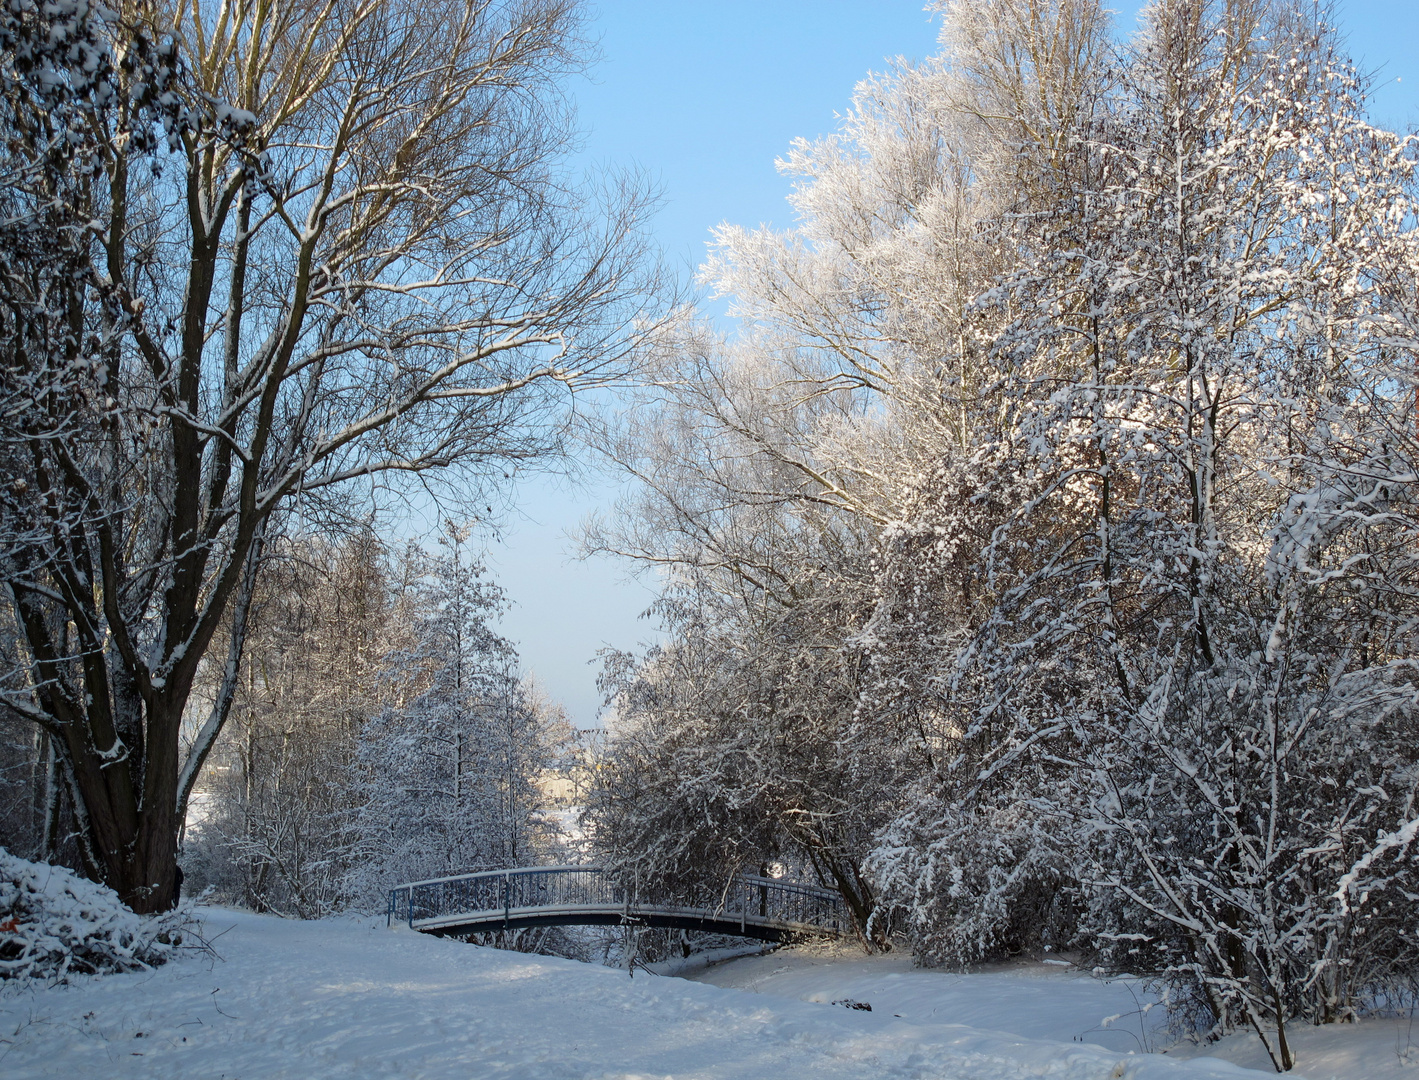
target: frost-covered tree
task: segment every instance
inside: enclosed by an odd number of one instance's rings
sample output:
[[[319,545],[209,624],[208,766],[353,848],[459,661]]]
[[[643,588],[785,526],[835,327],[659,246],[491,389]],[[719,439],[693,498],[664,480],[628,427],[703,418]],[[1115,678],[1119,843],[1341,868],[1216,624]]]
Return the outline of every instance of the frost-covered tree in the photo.
[[[1381,898],[1363,923],[1345,910],[1343,877],[1368,849],[1364,836],[1399,836],[1408,815],[1414,758],[1404,750],[1413,721],[1411,576],[1413,380],[1392,283],[1409,275],[1414,188],[1410,143],[1365,123],[1363,88],[1321,20],[1274,4],[1157,3],[1059,162],[1055,210],[1045,217],[1033,205],[1000,216],[1000,235],[1021,257],[979,305],[1010,315],[1002,329],[990,328],[991,352],[1014,415],[1005,440],[983,449],[965,474],[1013,491],[975,567],[987,593],[983,617],[931,678],[956,710],[950,769],[923,780],[921,803],[886,832],[874,863],[888,896],[912,912],[920,935],[946,959],[969,959],[1010,939],[1011,927],[1032,924],[1072,934],[1118,967],[1157,972],[1192,994],[1207,1027],[1255,1026],[1281,1070],[1293,1065],[1285,1023],[1345,1017],[1371,979],[1413,963],[1410,929]],[[918,549],[883,601],[909,612],[924,593],[954,584],[949,538],[993,500],[980,485],[967,512],[944,479],[898,535]],[[1037,917],[1045,899],[1056,921]]]
[[[852,723],[857,689],[854,670],[841,664],[842,627],[855,622],[854,597],[831,593],[805,597],[757,625],[746,625],[737,606],[706,589],[684,588],[658,606],[668,640],[643,656],[609,656],[602,683],[614,712],[611,741],[598,763],[585,812],[598,858],[632,887],[712,903],[735,873],[762,873],[771,862],[839,891],[864,933],[873,910],[873,890],[861,872],[861,862],[886,806],[876,755],[861,752]]]
[[[702,277],[742,320],[743,332],[728,341],[687,320],[663,334],[649,364],[656,378],[603,438],[604,451],[639,483],[620,516],[587,530],[587,548],[667,568],[667,602],[659,609],[672,643],[615,686],[627,754],[660,754],[662,785],[651,775],[639,813],[696,816],[675,799],[716,799],[711,787],[750,789],[734,819],[698,829],[677,855],[632,830],[623,850],[643,875],[713,865],[716,871],[780,855],[840,888],[864,925],[872,912],[871,889],[859,871],[868,836],[887,814],[888,775],[887,759],[920,751],[916,732],[859,723],[854,707],[861,649],[854,639],[869,612],[876,534],[901,514],[916,475],[969,442],[981,421],[980,351],[960,335],[973,284],[996,260],[977,228],[988,203],[971,182],[959,115],[940,95],[948,77],[938,64],[918,70],[903,68],[861,83],[840,135],[817,143],[797,142],[780,168],[797,178],[793,199],[800,225],[789,233],[721,228]],[[664,757],[701,743],[714,764],[692,770],[705,780],[695,795],[670,778],[680,771]],[[755,843],[701,861],[684,854],[716,829],[759,835]],[[621,834],[598,822],[598,835],[615,848]]]

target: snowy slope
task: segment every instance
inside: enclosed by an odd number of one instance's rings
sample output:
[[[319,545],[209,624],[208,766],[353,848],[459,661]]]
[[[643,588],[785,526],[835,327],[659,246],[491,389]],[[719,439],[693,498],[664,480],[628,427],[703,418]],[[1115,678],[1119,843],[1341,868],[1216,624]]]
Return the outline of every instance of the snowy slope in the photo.
[[[632,980],[625,973],[563,960],[509,954],[387,929],[371,920],[342,919],[305,923],[226,911],[208,911],[205,918],[222,960],[184,960],[150,973],[110,976],[63,988],[0,997],[0,1074],[11,1080],[33,1077],[229,1080],[408,1077],[512,1080],[645,1080],[670,1077],[756,1080],[926,1078],[945,1080],[1106,1080],[1232,1080],[1263,1075],[1223,1063],[1123,1056],[1075,1043],[1022,1039],[959,1026],[758,995],[639,972]]]

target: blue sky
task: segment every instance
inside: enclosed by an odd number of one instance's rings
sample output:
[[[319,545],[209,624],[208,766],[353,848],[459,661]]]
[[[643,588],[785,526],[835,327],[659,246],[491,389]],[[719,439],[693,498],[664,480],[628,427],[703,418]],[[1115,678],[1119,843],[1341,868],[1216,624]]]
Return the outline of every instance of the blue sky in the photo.
[[[786,182],[773,166],[795,136],[813,137],[831,132],[858,79],[898,55],[917,60],[935,51],[936,26],[918,0],[700,0],[599,0],[590,29],[600,40],[602,62],[575,88],[588,166],[637,167],[649,173],[665,199],[653,227],[669,262],[686,275],[703,259],[708,230],[718,223],[791,225]],[[515,604],[501,628],[518,643],[524,664],[582,727],[593,723],[598,712],[593,655],[604,645],[630,649],[653,636],[653,626],[637,618],[653,597],[647,586],[628,579],[625,568],[605,560],[576,561],[568,535],[591,511],[609,504],[616,492],[610,481],[577,486],[551,479],[522,484],[505,532],[488,550],[488,564]],[[1351,0],[1338,8],[1338,22],[1363,68],[1381,71],[1371,107],[1374,120],[1392,128],[1419,127],[1419,0]],[[1141,4],[1117,3],[1120,27],[1132,26]]]

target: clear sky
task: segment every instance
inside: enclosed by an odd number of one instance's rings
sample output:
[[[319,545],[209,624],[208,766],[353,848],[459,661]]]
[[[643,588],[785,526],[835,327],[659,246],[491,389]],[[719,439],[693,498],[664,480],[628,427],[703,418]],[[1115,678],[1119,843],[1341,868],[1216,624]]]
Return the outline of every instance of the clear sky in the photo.
[[[654,227],[669,262],[687,275],[703,259],[708,230],[718,223],[791,225],[787,182],[773,167],[795,136],[814,137],[832,132],[857,80],[895,56],[922,59],[935,51],[936,25],[918,0],[599,0],[591,27],[604,56],[589,80],[575,87],[588,165],[639,166],[657,182],[665,200]],[[568,535],[591,511],[609,504],[616,491],[609,481],[582,487],[549,480],[528,482],[515,494],[518,505],[500,541],[490,545],[488,564],[515,604],[501,626],[518,643],[525,665],[580,726],[589,726],[598,714],[593,656],[605,644],[628,650],[653,637],[653,627],[638,617],[653,597],[648,587],[627,578],[625,568],[605,560],[576,561]],[[1394,128],[1419,127],[1419,0],[1350,0],[1338,6],[1338,22],[1363,68],[1380,71],[1371,113],[1375,121]],[[1121,28],[1132,26],[1141,3],[1116,3]]]

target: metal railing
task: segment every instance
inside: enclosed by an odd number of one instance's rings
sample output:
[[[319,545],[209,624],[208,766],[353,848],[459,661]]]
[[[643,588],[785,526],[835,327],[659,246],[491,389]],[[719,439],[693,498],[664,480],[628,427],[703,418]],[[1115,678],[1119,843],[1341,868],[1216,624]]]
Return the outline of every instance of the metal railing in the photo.
[[[841,897],[833,891],[801,883],[747,875],[736,876],[715,896],[632,895],[600,867],[576,865],[487,871],[401,884],[390,891],[387,923],[406,922],[412,930],[437,924],[485,925],[492,930],[515,919],[553,914],[572,922],[579,916],[619,915],[624,922],[654,922],[656,917],[692,917],[723,927],[737,922],[741,930],[756,927],[808,933],[845,934],[852,926]]]

